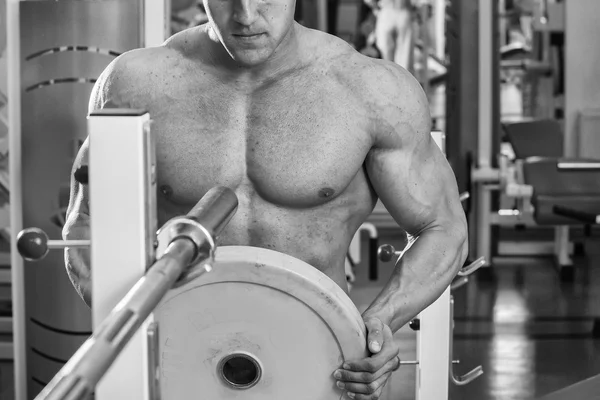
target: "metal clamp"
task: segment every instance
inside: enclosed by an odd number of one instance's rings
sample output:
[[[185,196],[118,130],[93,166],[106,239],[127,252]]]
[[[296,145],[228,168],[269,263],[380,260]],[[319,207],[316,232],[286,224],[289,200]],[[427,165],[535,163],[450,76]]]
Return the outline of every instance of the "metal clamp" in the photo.
[[[185,216],[179,216],[173,218],[165,223],[161,229],[157,233],[157,250],[156,258],[159,259],[163,256],[170,244],[179,238],[185,237],[189,239],[195,244],[197,251],[191,262],[187,267],[191,267],[199,261],[201,252],[205,250],[208,252],[208,258],[205,265],[208,270],[214,259],[214,253],[216,249],[216,245],[213,237],[207,229],[201,224],[195,220]]]
[[[480,376],[484,373],[482,366],[478,366],[469,372],[461,376],[456,376],[454,372],[453,367],[454,362],[451,361],[449,369],[450,373],[450,379],[454,384],[459,386],[463,386],[468,384]],[[450,335],[449,356],[449,360],[450,360],[453,360],[453,341],[454,319],[454,299],[452,295],[450,298]]]

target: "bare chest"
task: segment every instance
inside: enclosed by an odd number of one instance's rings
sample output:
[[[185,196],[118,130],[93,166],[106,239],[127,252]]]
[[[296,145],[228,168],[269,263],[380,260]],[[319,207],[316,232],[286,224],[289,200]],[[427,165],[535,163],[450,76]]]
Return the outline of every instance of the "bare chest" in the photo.
[[[173,96],[154,112],[153,130],[156,136],[159,188],[174,203],[188,204],[196,202],[211,186],[246,187],[271,203],[291,207],[312,207],[331,200],[343,192],[361,170],[364,159],[370,147],[370,141],[361,111],[355,104],[341,93],[316,85],[311,88],[287,85],[274,87],[251,95],[242,95],[226,87],[214,87],[203,93],[189,93],[184,96]]]

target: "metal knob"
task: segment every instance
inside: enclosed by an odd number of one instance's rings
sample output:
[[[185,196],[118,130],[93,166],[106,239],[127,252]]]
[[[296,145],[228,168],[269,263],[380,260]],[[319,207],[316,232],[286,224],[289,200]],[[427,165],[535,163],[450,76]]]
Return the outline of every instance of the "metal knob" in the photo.
[[[402,252],[398,251],[395,250],[394,246],[388,244],[384,244],[378,248],[377,254],[379,259],[383,262],[387,262],[391,261],[394,256],[398,256],[402,254]]]
[[[49,240],[48,236],[44,231],[39,228],[29,228],[21,231],[17,236],[17,249],[20,255],[27,261],[38,261],[44,258],[48,253],[50,249],[63,249],[66,247],[90,247],[91,240]]]
[[[414,331],[419,331],[420,329],[420,319],[416,318],[412,320],[411,320],[409,324],[409,327]]]
[[[74,172],[74,179],[78,182],[83,185],[88,185],[89,183],[89,170],[88,166],[83,165]]]

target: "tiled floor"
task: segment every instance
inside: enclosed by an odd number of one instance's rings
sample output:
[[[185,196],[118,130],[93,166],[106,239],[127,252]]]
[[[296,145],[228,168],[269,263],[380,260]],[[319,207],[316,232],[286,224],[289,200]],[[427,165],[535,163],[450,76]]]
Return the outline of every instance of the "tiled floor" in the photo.
[[[561,283],[549,260],[505,259],[496,262],[494,270],[496,278],[492,283],[475,279],[455,293],[456,305],[455,354],[462,362],[456,369],[460,374],[477,365],[483,365],[485,374],[469,385],[462,387],[451,386],[450,392],[452,400],[530,400],[586,378],[600,373],[600,340],[591,337],[592,317],[600,317],[600,251],[595,241],[587,245],[587,259],[577,260],[578,272],[574,283]],[[365,265],[366,258],[357,269],[357,280],[352,296],[359,309],[364,309],[376,294],[391,271],[392,265],[380,263],[380,282],[369,282]],[[415,380],[415,367],[405,366],[395,373],[391,381],[392,400],[414,400]],[[406,360],[415,358],[415,334],[409,329],[402,329],[394,336],[401,348],[401,357]],[[0,400],[13,400],[11,363],[0,363]],[[379,242],[400,245],[400,238],[383,236]]]

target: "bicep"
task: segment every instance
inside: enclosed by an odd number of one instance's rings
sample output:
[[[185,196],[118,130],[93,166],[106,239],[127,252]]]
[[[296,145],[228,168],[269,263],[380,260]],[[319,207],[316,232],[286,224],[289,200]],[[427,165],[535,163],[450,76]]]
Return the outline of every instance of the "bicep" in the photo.
[[[402,68],[392,63],[387,63],[390,80],[381,80],[378,84],[381,105],[375,112],[378,117],[373,128],[373,146],[366,159],[366,165],[370,181],[383,204],[400,227],[414,236],[429,228],[464,225],[464,212],[460,203],[455,176],[444,155],[431,136],[431,121],[428,101],[422,88],[413,76]]]
[[[370,181],[383,204],[400,227],[412,235],[419,235],[423,230],[448,223],[462,217],[463,212],[459,200],[455,177],[445,157],[429,134],[417,138],[418,143],[408,144],[395,148],[373,148],[367,158],[366,163]]]

